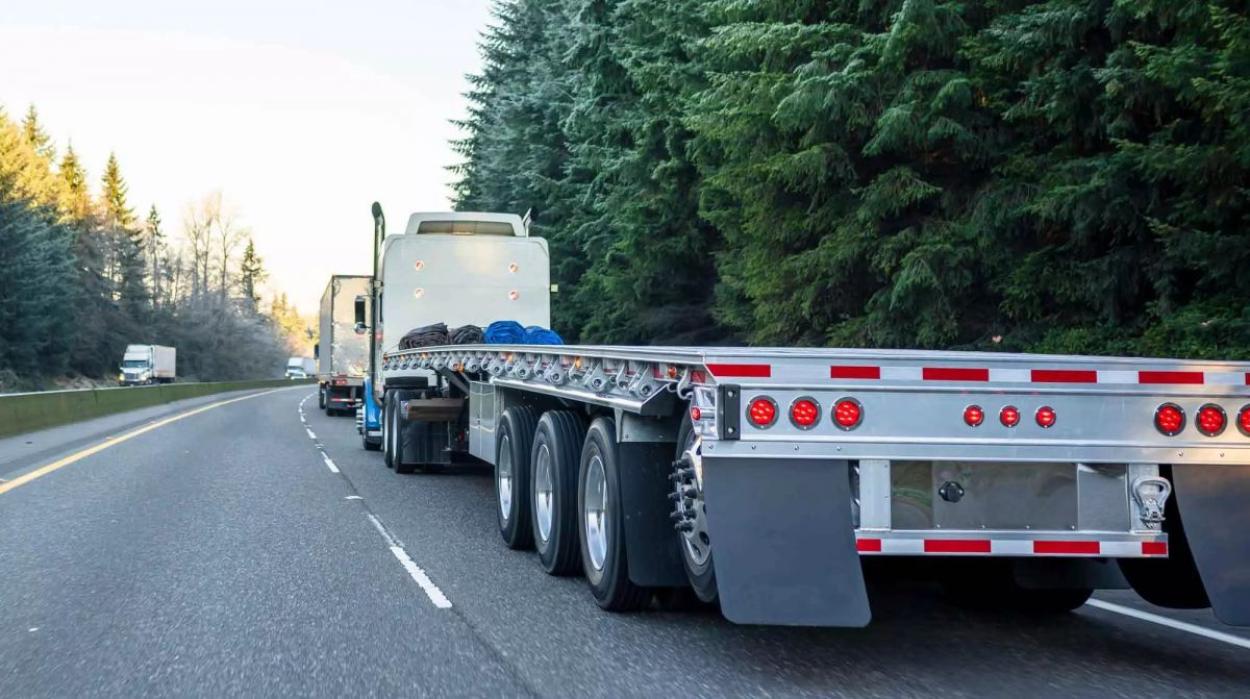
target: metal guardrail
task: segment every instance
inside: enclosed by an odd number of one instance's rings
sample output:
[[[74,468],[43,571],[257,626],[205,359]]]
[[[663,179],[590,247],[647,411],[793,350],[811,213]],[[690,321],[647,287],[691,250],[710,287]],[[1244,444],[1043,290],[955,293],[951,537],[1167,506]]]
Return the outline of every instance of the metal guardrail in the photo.
[[[301,380],[267,379],[263,380],[165,384],[137,387],[118,387],[40,392],[0,395],[0,438],[176,401],[233,391],[316,383],[315,379]]]

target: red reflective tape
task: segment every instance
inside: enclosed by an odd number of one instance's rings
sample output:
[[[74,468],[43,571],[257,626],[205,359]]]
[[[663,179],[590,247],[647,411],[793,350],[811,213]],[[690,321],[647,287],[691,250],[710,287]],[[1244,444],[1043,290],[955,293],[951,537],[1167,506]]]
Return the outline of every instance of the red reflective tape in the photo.
[[[1204,374],[1200,372],[1166,371],[1139,371],[1139,383],[1144,384],[1193,384],[1200,385],[1204,384]]]
[[[989,370],[980,368],[939,368],[927,367],[922,370],[923,381],[972,381],[985,382],[989,381]]]
[[[1035,554],[1088,555],[1099,555],[1101,551],[1100,541],[1034,541],[1033,548]]]
[[[771,378],[771,365],[765,364],[708,364],[707,369],[716,377],[758,378]]]
[[[1245,376],[1245,381],[1246,385],[1250,385],[1250,372],[1247,372]]]
[[[924,553],[991,553],[991,540],[958,540],[936,539],[925,539],[924,544]]]
[[[1031,375],[1032,382],[1041,383],[1097,383],[1097,372],[1093,370],[1032,370]]]
[[[1166,542],[1142,542],[1142,555],[1168,555],[1168,546]]]
[[[882,539],[859,539],[857,542],[857,551],[862,552],[882,552]]]
[[[880,368],[875,366],[843,366],[830,366],[830,378],[835,379],[864,379],[877,380],[881,378]]]

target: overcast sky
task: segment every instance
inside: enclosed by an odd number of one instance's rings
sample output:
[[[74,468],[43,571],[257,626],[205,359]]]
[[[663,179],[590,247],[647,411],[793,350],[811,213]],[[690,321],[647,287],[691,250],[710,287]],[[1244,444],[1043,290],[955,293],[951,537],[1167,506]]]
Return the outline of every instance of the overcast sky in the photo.
[[[155,202],[170,233],[180,229],[185,205],[219,189],[251,229],[271,275],[270,287],[287,291],[303,312],[313,312],[329,274],[371,272],[369,204],[381,200],[392,230],[401,228],[410,211],[447,209],[451,175],[444,168],[457,160],[447,143],[457,132],[448,120],[464,116],[465,74],[478,70],[477,39],[490,20],[488,0],[74,0],[42,0],[36,3],[6,3],[0,24],[0,104],[15,119],[33,102],[61,149],[70,138],[87,165],[95,188],[109,150],[116,151],[130,187],[130,201],[142,218]]]

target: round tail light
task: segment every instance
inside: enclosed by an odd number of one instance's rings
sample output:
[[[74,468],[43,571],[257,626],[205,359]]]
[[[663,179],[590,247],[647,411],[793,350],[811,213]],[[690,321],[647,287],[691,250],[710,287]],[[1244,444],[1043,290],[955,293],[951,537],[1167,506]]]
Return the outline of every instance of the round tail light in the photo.
[[[777,405],[771,398],[765,397],[756,397],[751,400],[748,406],[748,419],[752,425],[758,428],[766,428],[771,426],[775,423],[777,415]]]
[[[971,427],[975,427],[979,426],[983,423],[985,415],[983,409],[979,406],[975,405],[971,405],[966,407],[963,414],[963,418],[966,424]]]
[[[1157,409],[1154,419],[1155,425],[1159,432],[1167,436],[1174,436],[1182,431],[1185,425],[1185,413],[1181,407],[1172,403],[1165,403]]]
[[[1035,415],[1036,423],[1042,428],[1047,429],[1054,426],[1057,420],[1057,416],[1055,410],[1049,406],[1043,406],[1037,410]]]
[[[1013,406],[1005,406],[1000,412],[1000,422],[1004,427],[1012,428],[1019,424],[1021,416],[1019,410]]]
[[[795,400],[790,407],[789,416],[792,424],[800,429],[807,430],[815,426],[818,422],[820,418],[820,406],[814,399],[803,397]]]
[[[850,430],[855,428],[861,423],[863,415],[863,410],[861,404],[856,400],[852,398],[843,398],[836,403],[834,414],[834,420],[838,427],[844,430]]]
[[[1250,405],[1246,405],[1240,410],[1238,418],[1238,427],[1244,436],[1250,436]]]
[[[702,416],[701,408],[697,406],[690,407],[690,416],[692,421],[696,422],[701,420]]]
[[[1206,404],[1199,409],[1196,418],[1196,426],[1201,433],[1209,437],[1219,436],[1227,426],[1227,416],[1223,408],[1214,404]]]

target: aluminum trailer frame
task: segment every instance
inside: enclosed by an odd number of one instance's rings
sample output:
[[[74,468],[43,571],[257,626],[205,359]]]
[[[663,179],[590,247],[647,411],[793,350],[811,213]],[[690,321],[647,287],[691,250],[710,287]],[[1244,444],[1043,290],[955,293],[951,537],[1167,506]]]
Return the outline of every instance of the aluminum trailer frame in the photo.
[[[675,417],[689,411],[700,440],[697,484],[706,507],[722,611],[733,622],[859,627],[871,618],[858,559],[871,556],[1008,557],[1030,560],[1117,559],[1138,591],[1164,586],[1178,573],[1167,566],[1189,566],[1200,578],[1201,595],[1228,624],[1250,623],[1250,363],[983,353],[838,349],[475,345],[385,352],[379,369],[388,381],[437,374],[463,393],[469,402],[469,451],[493,462],[493,432],[504,405],[528,394],[614,414],[622,449],[675,443]],[[625,523],[630,575],[640,585],[673,584],[672,552],[657,537],[655,490],[633,485],[625,474],[621,491],[636,496]],[[1155,421],[1166,405],[1180,413],[1180,428],[1165,434]],[[817,411],[816,422],[804,425],[786,415],[798,403]],[[833,418],[847,400],[855,403],[855,424],[846,427]],[[752,405],[772,404],[772,422],[752,423]],[[663,446],[630,463],[641,475],[664,450]],[[1226,417],[1219,431],[1208,429],[1216,412]]]

